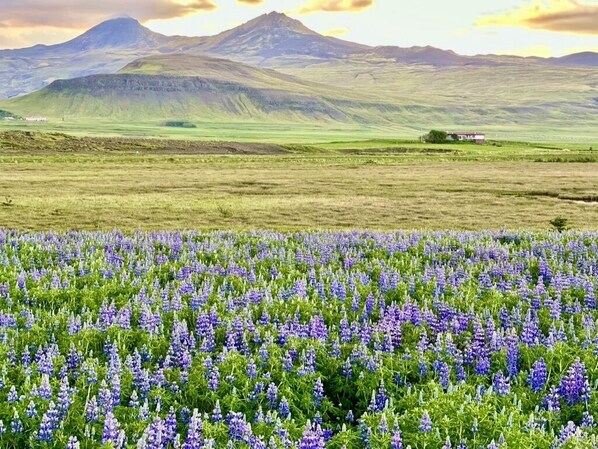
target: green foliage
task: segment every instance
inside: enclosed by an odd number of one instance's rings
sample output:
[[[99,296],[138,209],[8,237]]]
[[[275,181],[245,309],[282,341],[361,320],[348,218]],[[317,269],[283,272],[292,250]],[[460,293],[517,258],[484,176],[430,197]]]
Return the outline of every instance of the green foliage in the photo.
[[[448,136],[447,132],[438,130],[431,130],[424,138],[424,140],[428,143],[436,144],[445,143],[447,140]]]
[[[189,128],[187,129],[193,128],[197,128],[197,125],[193,123],[185,121],[167,121],[163,123],[163,126],[167,127],[180,128]]]
[[[5,110],[0,109],[0,120],[2,120],[6,118],[21,119],[21,117],[10,112]]]
[[[568,228],[568,219],[564,217],[560,216],[558,216],[551,220],[550,223],[557,232],[563,232],[567,230]]]

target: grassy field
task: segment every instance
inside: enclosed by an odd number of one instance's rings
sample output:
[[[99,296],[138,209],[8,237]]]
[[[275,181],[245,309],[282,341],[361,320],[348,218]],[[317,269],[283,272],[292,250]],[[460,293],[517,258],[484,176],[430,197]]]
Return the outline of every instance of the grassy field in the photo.
[[[413,139],[419,135],[416,129],[404,127],[397,127],[393,129],[378,127],[369,127],[339,124],[334,126],[328,124],[272,123],[239,121],[231,120],[219,122],[192,121],[198,126],[190,129],[159,126],[160,120],[130,123],[116,123],[110,120],[96,120],[92,121],[82,120],[67,121],[51,120],[46,124],[4,121],[0,120],[0,132],[23,131],[47,133],[64,133],[77,136],[101,136],[189,140],[231,140],[245,142],[295,143],[312,143],[316,135],[318,141],[326,142],[336,140],[357,140],[383,138]]]
[[[253,146],[240,146],[239,153],[206,154],[198,147],[183,154],[161,153],[158,149],[127,145],[102,148],[101,144],[83,146],[43,143],[52,136],[38,136],[43,144],[30,146],[30,151],[14,151],[4,135],[0,140],[0,227],[23,229],[251,229],[430,229],[549,229],[549,220],[559,215],[567,217],[572,227],[579,229],[595,229],[598,222],[598,151],[589,149],[588,145],[565,148],[556,145],[496,144],[502,146],[446,145],[433,146],[397,141],[334,142],[329,144],[269,146],[259,155],[251,155]]]

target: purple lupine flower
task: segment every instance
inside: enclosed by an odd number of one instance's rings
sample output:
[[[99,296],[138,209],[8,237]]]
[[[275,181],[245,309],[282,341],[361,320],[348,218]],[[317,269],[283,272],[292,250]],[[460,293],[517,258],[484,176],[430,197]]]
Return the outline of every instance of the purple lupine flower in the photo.
[[[490,358],[486,356],[482,356],[478,361],[476,365],[476,374],[481,375],[488,375],[490,372],[491,365]]]
[[[167,416],[164,422],[164,441],[166,445],[174,443],[177,433],[178,425],[176,414],[174,407],[171,407]]]
[[[586,402],[589,400],[591,391],[588,378],[587,378],[585,365],[578,358],[563,377],[559,389],[559,393],[570,406],[581,402]]]
[[[424,411],[418,428],[421,432],[428,433],[432,431],[432,426],[433,424],[431,419],[427,411]]]
[[[351,361],[348,357],[343,364],[343,365],[341,369],[341,374],[345,377],[349,379],[352,378],[353,374],[352,366]]]
[[[58,395],[57,399],[58,401],[58,409],[62,420],[65,417],[72,403],[71,390],[68,383],[68,379],[66,376],[62,378]]]
[[[197,409],[195,409],[192,416],[190,421],[189,426],[187,437],[183,446],[183,449],[200,449],[203,445],[203,423],[200,417]]]
[[[247,366],[247,376],[252,379],[257,377],[257,367],[254,360],[252,359],[251,358]]]
[[[105,418],[103,431],[102,436],[102,444],[112,443],[116,445],[119,440],[119,423],[111,411],[108,411]]]
[[[165,440],[165,430],[164,421],[159,417],[155,417],[151,424],[150,424],[146,430],[146,449],[163,449],[167,444]]]
[[[221,422],[223,418],[222,414],[219,400],[217,400],[211,416],[211,418],[212,422],[216,423]]]
[[[580,428],[579,428],[571,421],[569,421],[568,424],[561,429],[557,442],[556,447],[562,447],[572,438],[578,436],[582,436],[582,432]]]
[[[543,389],[546,384],[547,380],[547,367],[545,362],[543,358],[541,358],[535,362],[530,371],[528,378],[528,383],[533,393],[539,393]]]
[[[100,413],[98,404],[95,396],[93,396],[87,403],[85,407],[85,414],[87,422],[98,422]]]
[[[353,423],[355,419],[352,410],[351,411],[350,409],[345,418],[345,422],[346,421],[350,423]]]
[[[30,401],[27,408],[26,413],[26,417],[29,418],[34,418],[38,416],[36,405],[33,401]]]
[[[278,388],[275,383],[270,383],[268,386],[266,393],[266,398],[268,402],[268,407],[272,409],[276,409],[278,406]]]
[[[314,383],[313,394],[314,401],[318,409],[321,405],[324,397],[324,387],[320,377],[318,377]]]
[[[325,449],[325,442],[323,437],[323,433],[319,427],[315,427],[310,423],[308,422],[302,437],[298,445],[298,449]]]
[[[20,434],[24,431],[23,423],[18,412],[15,409],[13,416],[13,418],[10,423],[11,431],[14,434]]]
[[[283,396],[281,400],[278,408],[278,412],[281,417],[281,418],[286,419],[290,417],[291,413],[289,404],[286,398],[286,397]]]
[[[470,429],[472,434],[476,435],[479,431],[479,422],[477,417],[475,418],[474,418],[471,429]]]
[[[317,425],[321,426],[323,424],[323,420],[320,412],[319,411],[314,415],[313,422],[316,426]]]
[[[517,334],[513,331],[508,335],[506,339],[507,347],[507,375],[511,377],[517,377],[519,370],[519,346],[518,348],[519,340]]]
[[[48,354],[42,354],[42,355],[38,363],[38,371],[40,374],[53,375],[54,371],[54,366],[53,359],[52,355]]]
[[[595,420],[593,416],[590,412],[584,410],[582,420],[579,427],[586,428],[593,428],[595,425]]]
[[[17,392],[16,387],[13,385],[12,385],[7,396],[7,402],[11,403],[15,403],[19,401],[19,396]]]
[[[213,367],[210,371],[208,381],[208,387],[210,390],[215,391],[218,389],[220,382],[220,373],[218,367]]]
[[[285,371],[290,372],[293,370],[293,359],[289,352],[288,351],[281,357],[282,359],[282,366]]]
[[[52,398],[52,388],[51,388],[48,375],[42,375],[41,383],[38,389],[38,393],[39,397],[40,397],[47,400],[51,400]]]
[[[257,423],[263,423],[265,419],[262,406],[260,406],[262,405],[258,406],[258,410],[255,417],[254,422]]]
[[[381,434],[387,434],[389,430],[389,429],[385,414],[381,416],[380,422],[377,428],[377,429],[380,433]]]
[[[401,433],[399,430],[392,431],[392,435],[390,445],[391,449],[403,449],[403,445]]]
[[[251,429],[245,418],[242,413],[230,412],[227,416],[227,420],[229,427],[229,438],[234,441],[241,441],[248,442],[250,437]]]
[[[130,397],[129,403],[129,407],[134,408],[138,408],[140,405],[139,398],[138,394],[136,390],[133,390]]]
[[[438,359],[434,364],[434,369],[438,374],[439,378],[439,382],[442,387],[445,391],[448,389],[450,381],[450,369],[449,365],[445,362]]]
[[[554,386],[552,386],[543,399],[543,404],[546,409],[550,411],[560,411],[560,396],[558,388]]]
[[[66,449],[80,449],[80,444],[77,438],[78,437],[72,436],[70,437],[69,438],[67,444]]]
[[[54,431],[58,428],[59,424],[59,415],[54,402],[51,401],[48,409],[42,418],[38,435],[38,441],[43,442],[52,443]]]
[[[505,396],[509,394],[511,389],[509,378],[505,376],[501,370],[495,374],[493,385],[496,392],[499,396]]]

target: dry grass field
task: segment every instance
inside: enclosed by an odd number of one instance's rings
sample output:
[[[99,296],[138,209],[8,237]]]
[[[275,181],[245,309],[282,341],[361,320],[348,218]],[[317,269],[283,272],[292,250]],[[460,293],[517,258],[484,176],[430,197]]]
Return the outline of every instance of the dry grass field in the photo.
[[[416,144],[411,151],[386,149],[382,151],[362,143],[362,150],[351,149],[354,145],[337,143],[313,152],[266,155],[139,154],[131,153],[16,155],[5,149],[0,152],[0,226],[5,228],[70,230],[75,229],[121,229],[125,230],[196,229],[409,229],[550,229],[549,221],[556,216],[565,216],[575,229],[596,229],[598,221],[598,165],[586,156],[569,152],[564,160],[541,150],[515,153],[526,157],[507,159],[505,149],[486,148],[486,157],[465,157],[459,153],[418,151]],[[475,148],[470,155],[480,154],[483,149]]]

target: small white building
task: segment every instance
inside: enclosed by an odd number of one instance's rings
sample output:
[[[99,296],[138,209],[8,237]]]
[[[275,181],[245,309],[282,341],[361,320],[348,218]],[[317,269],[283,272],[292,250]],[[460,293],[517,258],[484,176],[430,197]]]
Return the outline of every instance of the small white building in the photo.
[[[47,118],[46,117],[38,116],[29,116],[24,119],[27,122],[46,123],[47,122]]]
[[[450,139],[454,140],[456,135],[456,140],[463,141],[475,142],[477,144],[484,144],[486,140],[485,134],[476,132],[447,132],[449,140]]]

